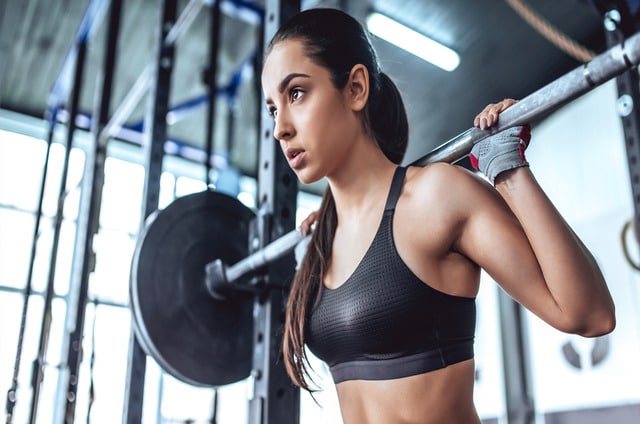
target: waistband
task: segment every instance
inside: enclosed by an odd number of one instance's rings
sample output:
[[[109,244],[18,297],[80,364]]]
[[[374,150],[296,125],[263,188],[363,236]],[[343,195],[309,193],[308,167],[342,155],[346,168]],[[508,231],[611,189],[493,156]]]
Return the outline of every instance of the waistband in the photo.
[[[343,362],[329,368],[336,384],[347,380],[386,380],[406,377],[440,369],[465,360],[472,359],[474,355],[472,339],[461,343],[406,356],[387,359],[374,359]]]

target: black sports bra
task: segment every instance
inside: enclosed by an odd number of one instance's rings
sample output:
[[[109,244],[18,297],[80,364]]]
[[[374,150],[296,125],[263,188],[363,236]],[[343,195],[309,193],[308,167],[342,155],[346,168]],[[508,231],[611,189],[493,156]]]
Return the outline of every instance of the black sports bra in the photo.
[[[405,264],[395,248],[392,229],[395,206],[403,185],[406,168],[398,167],[394,175],[382,220],[371,246],[351,276],[337,289],[328,289],[321,285],[318,301],[307,324],[306,343],[313,353],[328,364],[335,383],[350,380],[386,380],[421,374],[472,358],[476,314],[475,299],[449,295],[432,288],[419,279]]]

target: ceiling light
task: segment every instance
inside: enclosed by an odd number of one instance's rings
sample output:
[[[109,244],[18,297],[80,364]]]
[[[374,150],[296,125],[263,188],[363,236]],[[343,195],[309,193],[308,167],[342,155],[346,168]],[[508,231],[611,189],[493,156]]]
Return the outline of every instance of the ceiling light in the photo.
[[[368,30],[373,34],[417,56],[447,71],[453,71],[459,64],[460,60],[459,56],[455,51],[377,12],[373,12],[368,16],[366,21]]]

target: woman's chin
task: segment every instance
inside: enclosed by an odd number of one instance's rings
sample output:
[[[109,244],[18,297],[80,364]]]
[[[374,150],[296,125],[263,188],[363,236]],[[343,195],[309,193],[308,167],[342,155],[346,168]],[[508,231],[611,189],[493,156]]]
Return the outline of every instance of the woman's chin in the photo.
[[[300,170],[298,171],[293,171],[295,172],[300,183],[305,184],[305,185],[314,183],[320,180],[323,177],[315,175],[310,172],[306,170]]]

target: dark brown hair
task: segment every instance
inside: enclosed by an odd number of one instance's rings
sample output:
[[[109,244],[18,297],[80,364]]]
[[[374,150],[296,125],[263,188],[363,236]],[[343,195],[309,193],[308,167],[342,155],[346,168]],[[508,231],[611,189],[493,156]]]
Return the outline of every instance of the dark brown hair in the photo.
[[[375,138],[379,146],[388,159],[398,164],[402,161],[408,144],[408,122],[401,95],[392,80],[380,69],[377,57],[367,33],[359,22],[347,14],[336,9],[318,9],[303,10],[280,28],[271,41],[267,53],[280,41],[291,39],[301,40],[305,46],[305,54],[317,64],[326,68],[331,74],[333,84],[338,89],[345,88],[351,69],[357,64],[363,64],[369,72],[370,92],[364,115],[364,126]],[[308,380],[309,363],[304,348],[308,319],[317,297],[331,256],[333,240],[337,223],[337,217],[334,200],[328,187],[323,196],[316,226],[306,254],[293,280],[287,305],[283,345],[284,362],[288,373],[295,384],[307,390],[311,390]]]

